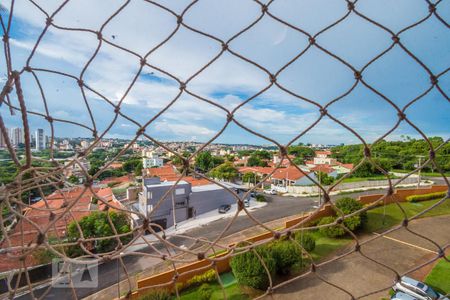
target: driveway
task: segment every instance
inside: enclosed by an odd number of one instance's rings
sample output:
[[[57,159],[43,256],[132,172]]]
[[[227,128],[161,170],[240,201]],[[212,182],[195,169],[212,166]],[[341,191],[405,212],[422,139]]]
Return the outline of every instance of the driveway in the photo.
[[[318,268],[317,273],[327,281],[344,289],[357,298],[383,288],[387,288],[392,285],[395,275],[392,271],[364,257],[359,253],[355,252],[339,260]],[[361,247],[361,252],[372,259],[389,266],[401,274],[428,260],[436,254],[437,247],[430,242],[413,234],[403,228],[395,232],[367,243]],[[310,274],[305,278],[299,279],[283,287],[276,289],[272,297],[265,297],[269,299],[351,299],[350,295],[323,281],[314,274]],[[409,229],[434,241],[441,246],[447,245],[450,241],[450,215],[437,217],[420,219],[411,222]],[[389,293],[385,291],[363,297],[362,299],[380,299]]]

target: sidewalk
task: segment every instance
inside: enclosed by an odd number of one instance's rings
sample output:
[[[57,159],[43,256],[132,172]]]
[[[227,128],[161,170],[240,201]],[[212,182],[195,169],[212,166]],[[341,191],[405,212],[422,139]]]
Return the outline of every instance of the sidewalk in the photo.
[[[230,209],[226,214],[222,214],[215,210],[199,215],[194,218],[189,219],[184,221],[177,224],[177,228],[172,227],[164,231],[166,238],[176,235],[182,234],[189,230],[196,228],[201,227],[210,223],[221,219],[230,218],[236,214],[237,210],[237,204],[232,204]],[[137,239],[135,243],[124,251],[126,253],[137,251],[148,246],[146,242],[156,242],[159,240],[153,234],[149,234]],[[249,211],[252,211],[263,207],[267,205],[267,202],[258,202],[252,199],[250,202],[250,206],[245,208]],[[238,215],[245,215],[245,211],[241,211]],[[162,232],[158,233],[161,237]],[[145,242],[143,238],[145,238]]]

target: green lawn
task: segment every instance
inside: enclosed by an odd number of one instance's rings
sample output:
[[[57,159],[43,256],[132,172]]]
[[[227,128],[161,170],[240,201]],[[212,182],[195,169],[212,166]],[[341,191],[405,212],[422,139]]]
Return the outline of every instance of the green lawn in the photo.
[[[444,294],[450,293],[450,262],[443,259],[441,259],[432,270],[425,279],[425,283],[434,288],[438,291]],[[450,259],[450,255],[446,258]]]
[[[381,206],[372,209],[367,212],[368,217],[368,221],[364,229],[367,232],[371,232],[383,230],[398,224],[404,219],[403,213],[396,204],[390,204],[385,207]],[[436,203],[439,199],[435,200],[431,200],[414,203],[404,202],[400,204],[405,211],[408,217],[413,216]],[[450,199],[423,215],[423,217],[437,216],[440,215],[450,214]]]
[[[316,245],[315,249],[311,253],[312,257],[316,262],[326,257],[338,249],[350,243],[353,239],[344,237],[342,238],[330,238],[323,235],[320,232],[316,231],[311,234],[316,238]]]
[[[251,299],[250,296],[244,293],[236,282],[232,284],[225,287],[224,288],[227,298],[231,300],[244,300]],[[196,300],[200,299],[198,290],[198,286],[194,288],[185,290],[180,295],[180,299],[187,300]],[[214,291],[212,295],[211,300],[215,300],[224,299],[223,292],[219,284],[218,283],[214,283],[209,285]],[[173,298],[176,299],[176,297]]]
[[[442,177],[442,174],[435,172],[421,172],[422,177],[423,176],[430,177]],[[408,173],[412,171],[404,170],[392,170],[392,172],[403,173]],[[450,174],[449,172],[445,172],[444,175],[448,177],[450,176]]]
[[[342,181],[345,182],[358,182],[365,181],[382,180],[386,180],[387,178],[386,176],[382,175],[378,176],[368,177],[354,177],[346,178]],[[395,176],[390,176],[391,179],[398,178]]]

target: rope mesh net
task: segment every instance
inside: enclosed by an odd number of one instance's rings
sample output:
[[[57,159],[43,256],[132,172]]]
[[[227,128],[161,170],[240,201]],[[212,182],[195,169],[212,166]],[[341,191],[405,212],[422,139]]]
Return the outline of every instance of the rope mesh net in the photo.
[[[25,152],[23,157],[18,156],[12,144],[6,138],[6,146],[19,172],[14,181],[1,187],[0,208],[9,210],[20,223],[19,233],[23,237],[19,243],[13,243],[6,221],[1,215],[2,254],[18,262],[20,268],[7,275],[10,280],[15,273],[26,281],[24,285],[9,283],[7,295],[11,298],[26,291],[35,298],[45,298],[52,290],[51,285],[37,293],[33,290],[35,283],[29,278],[30,256],[45,248],[65,262],[106,263],[117,260],[120,267],[121,276],[127,283],[122,295],[136,291],[136,286],[132,283],[136,274],[128,272],[125,257],[134,256],[154,258],[176,273],[169,283],[144,287],[139,293],[156,288],[171,288],[178,297],[178,271],[181,265],[205,259],[210,263],[203,270],[214,269],[226,299],[226,293],[217,266],[219,262],[244,252],[251,251],[257,256],[269,277],[269,288],[257,297],[276,296],[279,290],[290,285],[294,286],[308,276],[315,276],[321,283],[334,287],[353,299],[368,297],[390,289],[391,285],[376,286],[370,291],[358,294],[323,275],[321,269],[354,254],[379,266],[395,280],[433,263],[443,257],[449,246],[435,241],[411,228],[410,223],[449,200],[448,194],[430,207],[413,216],[408,216],[399,202],[395,200],[403,215],[403,223],[379,234],[363,239],[347,228],[345,220],[384,203],[404,180],[429,165],[442,174],[444,185],[450,185],[436,159],[436,154],[449,140],[438,146],[433,145],[425,133],[408,118],[407,109],[433,91],[449,101],[446,89],[439,80],[449,72],[448,62],[442,61],[443,72],[436,73],[402,42],[402,36],[432,19],[448,30],[450,26],[439,10],[445,1],[423,1],[428,10],[424,17],[399,30],[393,30],[360,11],[358,7],[363,1],[341,1],[347,12],[314,34],[280,17],[271,9],[277,1],[273,0],[266,3],[254,0],[258,16],[230,38],[225,40],[205,30],[196,28],[185,19],[201,1],[192,1],[180,12],[176,12],[162,2],[144,1],[146,5],[172,18],[174,29],[143,55],[116,42],[114,37],[103,34],[109,23],[121,16],[132,1],[126,1],[95,30],[82,27],[65,27],[54,21],[71,1],[65,0],[53,11],[47,11],[38,1],[28,0],[46,20],[38,39],[30,50],[24,66],[13,65],[11,46],[11,26],[14,15],[15,0],[2,12],[3,50],[7,77],[1,92],[0,104],[21,120],[24,130]],[[190,173],[218,185],[233,195],[239,208],[222,231],[213,239],[173,233],[172,237],[182,238],[187,246],[179,246],[166,236],[166,230],[138,211],[116,206],[96,189],[94,181],[140,139],[147,140],[179,158],[183,164],[177,183]],[[238,194],[228,186],[198,171],[193,165],[196,155],[216,141],[231,124],[278,147],[280,160],[273,171],[265,176],[244,195]],[[324,200],[308,217],[290,228],[274,229],[258,220],[243,203],[248,194],[258,188],[280,168],[282,159],[287,160],[319,188]],[[287,148],[315,128],[324,118],[328,118],[357,138],[364,147],[364,158],[348,173],[330,186],[324,186],[296,165],[288,155]],[[145,131],[156,120],[179,101],[182,95],[189,95],[201,103],[212,105],[221,111],[226,121],[223,127],[189,157],[185,157]],[[245,125],[235,114],[272,87],[276,87],[303,103],[313,105],[319,113],[318,118],[307,128],[298,132],[286,145]],[[267,78],[265,86],[231,110],[189,88],[191,83],[224,55],[229,55],[258,69]],[[285,70],[313,49],[328,57],[354,74],[354,81],[350,88],[326,103],[308,98],[284,86],[278,79]],[[296,32],[308,42],[306,46],[275,72],[233,49],[232,42],[241,38],[265,19]],[[399,50],[430,77],[428,87],[401,106],[364,79],[366,69],[394,49]],[[350,17],[362,18],[370,26],[376,27],[391,37],[391,44],[359,68],[321,44],[319,38]],[[379,97],[379,101],[389,105],[397,114],[395,125],[370,144],[354,129],[329,111],[329,107],[341,101],[358,88],[368,89]],[[79,32],[97,39],[97,47],[76,75],[53,69],[34,66],[33,59],[51,28],[69,32]],[[387,170],[378,164],[372,152],[374,146],[397,129],[402,123],[411,126],[429,146],[429,154],[424,163],[398,180],[393,181]],[[153,56],[160,48],[174,39],[181,30],[197,34],[220,46],[217,54],[184,80],[155,63]],[[68,164],[62,164],[54,158],[54,149],[50,148],[50,160],[34,157],[31,151],[29,117],[45,119],[51,131],[50,146],[54,142],[56,128],[64,123],[91,131],[94,141],[89,147],[72,158]],[[102,48],[107,46],[135,58],[136,73],[118,102],[99,91],[85,81],[85,75]],[[384,196],[354,213],[346,214],[335,205],[330,194],[336,186],[367,162],[384,174],[390,185],[383,192]],[[149,69],[159,72],[177,83],[179,91],[160,111],[145,122],[139,122],[123,109],[123,103],[141,75]],[[433,245],[435,252],[427,261],[401,273],[387,263],[376,259],[364,251],[366,244],[377,242],[384,237],[404,229],[414,236],[415,246],[426,240]],[[79,223],[77,203],[85,196],[97,198],[103,211],[123,212],[128,216],[137,215],[143,220],[142,224],[134,226],[130,233],[121,234],[114,224],[110,213],[105,216],[113,234],[101,238],[84,236]],[[263,256],[254,248],[281,238],[289,239],[299,247],[305,260],[309,260],[309,267],[300,274],[281,282],[273,280]],[[295,232],[307,231],[338,225],[353,239],[352,247],[344,253],[317,263],[294,237]],[[46,90],[40,79],[47,74],[51,74],[80,89],[79,105],[84,105],[91,123],[78,122],[53,115],[47,104]],[[136,132],[131,141],[94,174],[90,174],[82,162],[111,130],[121,118],[135,125]],[[225,240],[228,230],[242,213],[271,236],[261,241],[229,244]],[[88,96],[93,94],[114,109],[114,117],[106,129],[100,131]],[[28,87],[21,79],[25,76],[31,76],[40,92],[42,113],[29,107],[25,95]],[[78,193],[75,200],[68,200],[74,185],[65,179],[65,170],[75,166],[82,171],[84,184],[77,187]],[[309,222],[326,206],[330,206],[339,216],[332,224],[319,225]],[[78,231],[79,237],[76,241],[64,239],[58,224],[73,222],[77,225],[71,229]],[[21,200],[23,194],[31,190],[37,190],[42,198],[42,206],[32,205]],[[113,238],[117,246],[111,251],[100,253],[93,251],[91,246]],[[62,204],[57,211],[49,205],[49,196],[44,193],[47,187],[53,187]],[[30,210],[38,210],[48,219],[43,226],[35,223],[26,216]],[[70,258],[65,249],[70,246],[79,246],[82,251],[81,256]],[[175,183],[159,201],[155,209],[177,189]],[[131,251],[130,245],[146,245],[147,251]],[[0,115],[0,131],[7,137],[5,122]],[[75,287],[69,285],[73,298],[78,298]],[[215,257],[209,255],[226,251],[224,255]],[[31,231],[33,238],[27,239]]]

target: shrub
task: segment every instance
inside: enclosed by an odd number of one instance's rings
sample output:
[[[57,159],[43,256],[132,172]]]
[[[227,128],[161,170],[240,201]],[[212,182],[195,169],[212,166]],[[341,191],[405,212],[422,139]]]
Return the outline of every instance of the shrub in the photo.
[[[213,291],[209,285],[210,284],[205,283],[201,285],[198,291],[199,297],[200,300],[208,300],[211,298]]]
[[[301,258],[302,253],[300,247],[288,239],[283,241],[277,241],[273,243],[268,246],[270,250],[272,256],[275,261],[275,268],[277,273],[282,275],[290,273],[292,265],[297,265],[302,262],[302,256]]]
[[[231,259],[230,264],[233,273],[237,281],[240,285],[244,285],[263,290],[269,286],[269,278],[265,268],[264,267],[259,258],[253,251],[248,251],[235,256]],[[276,266],[275,261],[266,247],[258,247],[254,249],[260,255],[268,269],[271,276],[274,275]]]
[[[169,300],[172,298],[170,292],[164,289],[157,289],[153,290],[141,297],[140,300]]]
[[[316,243],[315,239],[311,234],[307,233],[297,232],[295,236],[295,240],[307,251],[310,252],[314,250],[316,245]]]
[[[350,214],[363,208],[363,204],[355,199],[349,197],[345,197],[337,200],[335,204],[337,208],[339,208],[346,215]],[[353,231],[360,228],[367,220],[367,214],[365,211],[353,216],[345,219],[344,224],[347,228]]]
[[[446,196],[447,192],[434,192],[436,193],[431,193],[420,195],[414,195],[408,196],[406,197],[406,201],[411,202],[416,202],[430,200],[438,199],[442,198]]]
[[[322,227],[318,230],[323,234],[331,238],[340,237],[346,234],[345,230],[340,226],[338,225],[332,225],[334,226]],[[321,219],[318,225],[322,225],[329,224],[334,222],[336,218],[331,216],[327,217],[325,217]]]
[[[216,275],[215,270],[212,269],[207,271],[202,274],[193,276],[193,277],[186,282],[185,287],[195,286],[200,285],[204,283],[210,283],[215,281],[216,279]]]
[[[256,201],[259,202],[266,202],[266,200],[265,196],[261,194],[257,194],[256,197]]]

